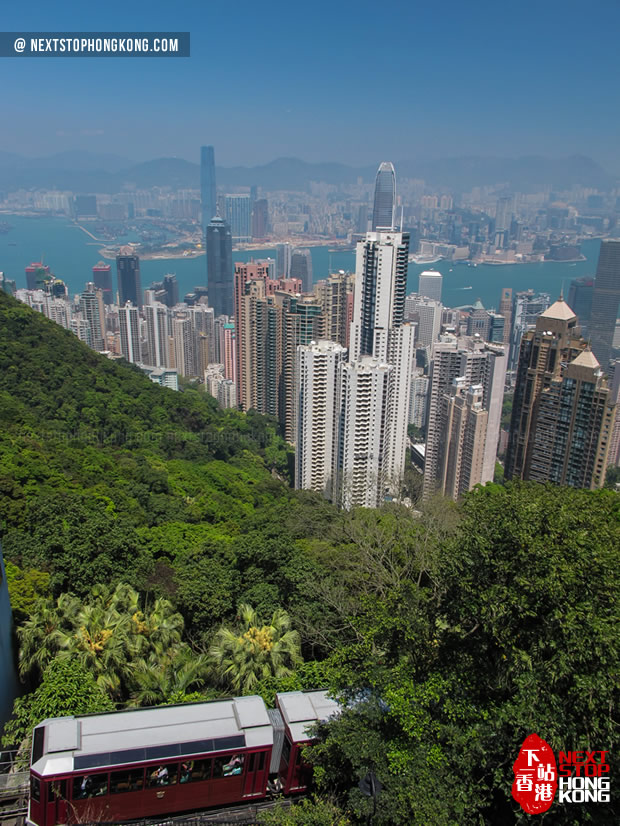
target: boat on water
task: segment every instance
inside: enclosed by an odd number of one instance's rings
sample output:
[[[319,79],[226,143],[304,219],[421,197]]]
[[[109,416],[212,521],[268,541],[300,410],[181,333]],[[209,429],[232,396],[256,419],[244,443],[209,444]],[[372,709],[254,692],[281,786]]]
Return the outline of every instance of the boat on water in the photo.
[[[471,286],[467,286],[462,288],[464,290],[471,290],[474,288]]]
[[[409,262],[414,263],[420,265],[426,265],[435,263],[442,260],[442,256],[420,256],[415,254],[411,254],[408,258]]]

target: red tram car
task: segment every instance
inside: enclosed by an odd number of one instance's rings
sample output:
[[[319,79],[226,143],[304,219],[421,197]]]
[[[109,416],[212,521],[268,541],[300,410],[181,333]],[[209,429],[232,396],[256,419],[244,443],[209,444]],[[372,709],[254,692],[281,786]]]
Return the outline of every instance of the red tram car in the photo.
[[[284,794],[303,792],[308,786],[311,770],[301,759],[301,748],[311,741],[306,729],[318,720],[324,720],[336,713],[339,706],[322,691],[279,693],[276,709],[268,711],[261,697],[255,696],[195,704],[142,709],[44,720],[34,731],[31,764],[31,791],[27,823],[33,826],[56,826],[92,821],[113,822],[235,804],[264,798],[270,777]]]

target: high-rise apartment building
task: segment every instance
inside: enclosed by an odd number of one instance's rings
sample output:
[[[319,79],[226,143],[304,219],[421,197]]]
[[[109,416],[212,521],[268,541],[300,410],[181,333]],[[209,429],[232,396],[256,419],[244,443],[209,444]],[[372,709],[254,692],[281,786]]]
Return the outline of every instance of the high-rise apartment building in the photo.
[[[92,269],[93,275],[93,282],[96,287],[102,290],[104,304],[109,305],[114,304],[114,296],[112,282],[111,265],[100,260]]]
[[[335,483],[338,469],[339,428],[341,404],[340,381],[340,368],[346,361],[346,349],[335,341],[320,341],[297,347],[296,373],[298,377],[296,404],[296,437],[295,488],[321,491],[329,499],[335,498],[337,492]]]
[[[394,229],[395,225],[395,210],[396,198],[395,171],[391,162],[382,162],[379,167],[376,177],[374,195],[372,223],[372,231],[376,231],[379,229]]]
[[[499,314],[504,317],[503,343],[509,346],[510,344],[512,329],[512,319],[513,307],[512,288],[502,288],[499,306]]]
[[[607,465],[615,467],[620,467],[620,359],[616,359],[611,366],[610,377],[610,402],[615,405],[615,411]]]
[[[89,282],[80,297],[80,309],[82,316],[87,322],[90,327],[90,346],[95,350],[100,352],[106,349],[105,334],[105,311],[103,293],[101,289],[95,286],[94,282]]]
[[[121,354],[126,360],[132,363],[142,363],[141,348],[140,321],[140,315],[138,307],[128,302],[119,309],[119,318],[120,334]]]
[[[441,404],[441,425],[444,436],[440,446],[439,459],[439,488],[444,495],[456,500],[476,485],[486,481],[483,471],[489,414],[484,405],[484,390],[482,385],[472,385],[468,387],[465,378],[459,377],[453,381],[448,393],[444,393]]]
[[[42,289],[46,283],[52,279],[52,277],[49,266],[39,262],[34,262],[25,268],[27,287],[28,290]]]
[[[442,401],[455,380],[461,378],[465,381],[465,386],[481,385],[483,389],[483,407],[488,413],[487,430],[485,442],[482,476],[481,482],[493,481],[499,435],[506,369],[506,351],[502,345],[486,343],[478,338],[455,338],[450,341],[434,344],[429,380],[430,384],[428,403],[424,479],[424,496],[428,497],[441,487],[441,450],[446,438],[445,421],[442,416]]]
[[[521,342],[505,471],[507,479],[550,481],[575,487],[596,488],[602,486],[613,427],[613,403],[607,380],[587,342],[581,335],[576,315],[561,298],[539,316],[535,330],[525,333]]]
[[[131,247],[123,247],[116,259],[119,306],[123,308],[128,301],[137,307],[141,308],[143,303],[141,282],[139,257],[133,251]]]
[[[258,199],[253,202],[251,231],[253,239],[262,239],[266,238],[269,232],[269,224],[268,201],[265,199]]]
[[[146,328],[149,366],[158,367],[172,367],[175,362],[171,357],[172,351],[171,343],[172,337],[172,317],[169,308],[160,302],[146,303],[143,309],[146,321]]]
[[[418,294],[422,297],[434,300],[441,303],[442,287],[443,278],[441,272],[431,271],[423,271],[419,277],[419,285]]]
[[[431,299],[424,298],[412,292],[406,299],[405,304],[405,318],[409,321],[414,321],[417,325],[417,338],[416,345],[421,348],[425,347],[431,348],[438,339],[441,328],[443,306],[439,302]]]
[[[617,320],[620,315],[620,239],[610,239],[601,241],[599,257],[595,279],[589,329],[592,345],[592,349],[602,367],[607,370],[609,361],[612,356],[614,334]]]
[[[429,384],[429,377],[425,376],[422,369],[415,367],[412,371],[410,390],[409,417],[409,424],[413,424],[416,428],[420,429],[424,428],[426,421],[426,414]]]
[[[201,204],[201,217],[203,232],[205,235],[207,226],[212,219],[216,214],[216,182],[215,173],[214,150],[213,146],[202,146],[200,156],[200,182]]]
[[[589,327],[594,291],[594,279],[588,275],[571,281],[567,301],[568,304],[575,313],[578,319],[578,323],[585,338]]]
[[[293,246],[289,243],[281,243],[276,246],[276,265],[277,269],[276,274],[277,278],[289,278],[290,274],[291,259]]]
[[[290,274],[289,278],[297,278],[301,280],[303,292],[308,293],[312,292],[313,282],[313,270],[311,253],[310,249],[295,249],[291,255]]]
[[[390,405],[394,384],[390,377],[394,368],[386,362],[371,356],[363,356],[358,360],[343,364],[340,369],[342,398],[341,402],[337,489],[339,502],[347,509],[356,506],[375,508],[382,504],[390,481]]]
[[[219,216],[215,216],[209,223],[206,229],[206,243],[208,278],[208,290],[209,302],[216,316],[233,314],[233,274],[232,251],[232,238],[230,228],[226,222]]]
[[[527,331],[534,328],[538,317],[551,305],[550,295],[546,293],[535,294],[532,289],[518,292],[514,296],[512,329],[511,336],[511,347],[509,357],[509,363],[510,369],[515,369],[519,358],[520,345],[523,334]]]
[[[388,332],[391,328],[400,326],[404,320],[404,308],[408,267],[409,233],[383,231],[367,233],[365,239],[358,242],[356,250],[356,267],[354,301],[350,343],[352,360],[364,355],[373,355],[382,360],[387,360],[388,342]]]
[[[352,319],[353,303],[354,275],[342,271],[338,273],[330,274],[328,278],[317,281],[314,285],[314,293],[321,307],[322,315],[322,326],[320,332],[321,339],[337,342],[346,347],[349,345],[350,327]]]

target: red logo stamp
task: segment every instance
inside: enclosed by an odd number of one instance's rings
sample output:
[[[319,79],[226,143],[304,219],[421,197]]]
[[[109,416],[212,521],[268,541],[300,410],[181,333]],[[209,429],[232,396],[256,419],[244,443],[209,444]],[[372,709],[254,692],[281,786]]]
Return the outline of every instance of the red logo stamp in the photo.
[[[553,803],[557,789],[557,770],[555,756],[550,746],[535,733],[528,736],[521,747],[518,757],[513,766],[514,778],[512,789],[512,796],[521,806],[524,811],[529,814],[539,814],[548,810]]]

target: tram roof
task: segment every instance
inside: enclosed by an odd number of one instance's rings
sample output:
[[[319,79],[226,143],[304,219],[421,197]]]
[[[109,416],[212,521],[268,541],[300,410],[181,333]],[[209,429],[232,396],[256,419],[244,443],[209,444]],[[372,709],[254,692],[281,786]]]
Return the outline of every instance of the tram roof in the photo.
[[[304,742],[311,738],[308,731],[314,723],[326,721],[341,711],[340,705],[334,700],[328,697],[328,691],[297,691],[277,694],[278,707],[288,728],[293,742]]]
[[[35,728],[32,770],[43,776],[79,771],[94,771],[100,768],[119,766],[128,764],[188,757],[192,755],[251,747],[270,746],[273,742],[273,732],[264,702],[258,695],[196,704],[185,704],[62,718],[47,719]]]

